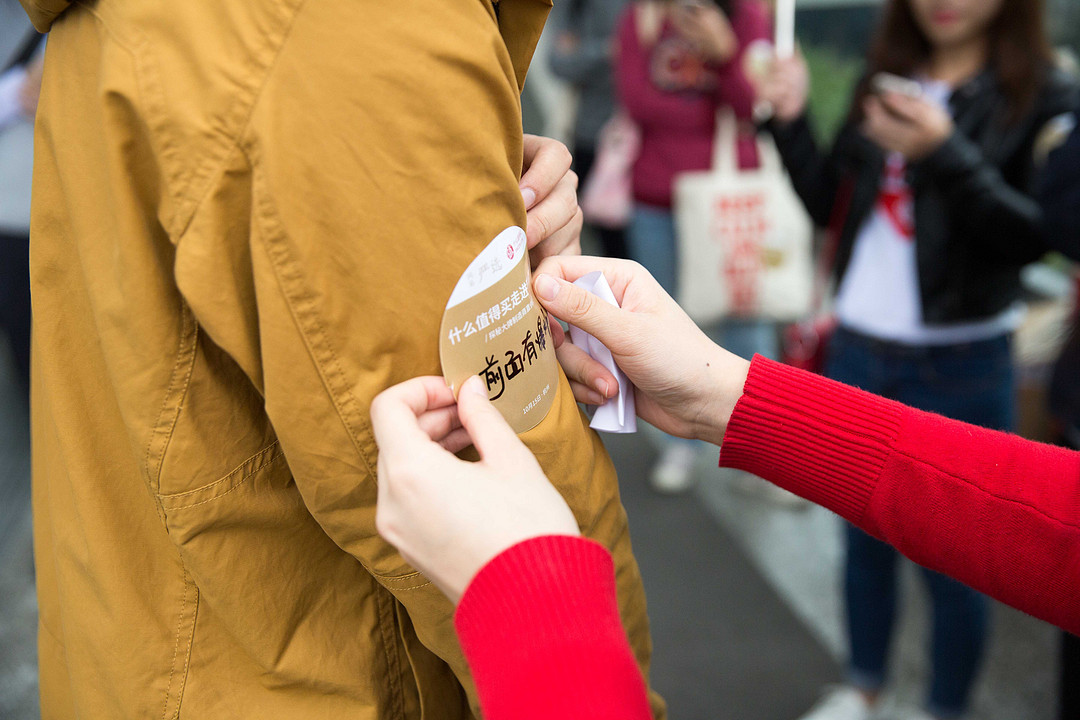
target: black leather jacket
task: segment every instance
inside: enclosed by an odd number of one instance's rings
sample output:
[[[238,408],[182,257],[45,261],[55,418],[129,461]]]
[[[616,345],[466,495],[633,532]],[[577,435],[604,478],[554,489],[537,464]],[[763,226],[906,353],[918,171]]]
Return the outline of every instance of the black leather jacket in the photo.
[[[936,152],[908,167],[908,180],[914,194],[917,263],[924,320],[930,326],[983,319],[1001,312],[1020,296],[1019,268],[1047,252],[1041,208],[1033,195],[1036,183],[1034,142],[1050,120],[1075,108],[1076,84],[1063,74],[1055,72],[1030,111],[1020,122],[1005,126],[1005,100],[991,72],[985,72],[955,91],[949,100],[957,130]],[[818,226],[839,229],[834,272],[838,282],[848,267],[856,237],[876,202],[885,159],[884,152],[850,123],[841,130],[830,155],[822,155],[813,138],[809,118],[804,117],[788,125],[770,126],[795,188]]]
[[[1077,126],[1066,143],[1050,155],[1045,169],[1040,195],[1045,214],[1048,239],[1053,248],[1080,263],[1080,126]],[[1080,450],[1080,374],[1080,306],[1073,330],[1055,367],[1048,395],[1051,412],[1067,429],[1072,445]]]

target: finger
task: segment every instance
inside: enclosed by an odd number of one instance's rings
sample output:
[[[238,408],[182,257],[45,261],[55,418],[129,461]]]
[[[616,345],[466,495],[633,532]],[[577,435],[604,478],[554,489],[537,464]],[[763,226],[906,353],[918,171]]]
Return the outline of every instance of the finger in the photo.
[[[575,381],[569,381],[570,386],[576,402],[588,405],[600,406],[607,399],[601,397],[598,393],[587,386]]]
[[[549,324],[553,345],[557,349],[566,341],[567,337],[566,332],[559,321],[549,314],[548,313]]]
[[[523,165],[527,168],[519,184],[527,210],[533,207],[551,192],[570,169],[572,157],[566,146],[561,142],[548,138],[532,135],[524,135]]]
[[[603,400],[616,394],[618,390],[618,382],[612,373],[601,363],[593,358],[584,350],[570,343],[564,343],[556,352],[558,360],[568,378],[573,382],[579,383],[589,389],[594,398],[586,401],[592,404],[600,404]]]
[[[579,208],[569,222],[530,250],[530,264],[534,269],[544,258],[559,255],[581,255],[580,237],[583,225],[583,214]]]
[[[421,429],[418,417],[426,412],[446,407],[454,403],[453,393],[446,385],[442,377],[416,377],[381,392],[373,401],[370,412],[373,430],[381,452],[398,453],[407,453],[418,447],[431,442],[429,435]]]
[[[882,128],[886,122],[887,116],[877,97],[868,97],[863,104],[863,110],[864,120],[862,125],[864,134],[874,139],[878,138],[881,134]]]
[[[458,399],[459,416],[463,426],[467,431],[482,459],[494,462],[503,457],[515,455],[522,450],[527,451],[510,426],[490,401],[480,378],[474,375],[463,384]]]
[[[577,197],[578,177],[573,171],[567,170],[545,197],[537,201],[527,215],[526,235],[528,248],[532,249],[554,236],[560,230],[573,223],[579,210]],[[559,254],[555,252],[548,254]]]
[[[467,430],[462,427],[455,430],[439,441],[439,445],[449,452],[455,454],[472,445],[472,440]]]
[[[456,404],[450,406],[426,412],[418,416],[418,424],[420,428],[431,440],[441,443],[443,439],[461,427]]]
[[[548,312],[560,319],[577,326],[603,340],[604,331],[619,320],[621,311],[596,295],[559,278],[540,273],[534,280],[535,295]]]
[[[597,271],[603,272],[617,299],[621,301],[621,292],[615,289],[617,283],[623,287],[636,277],[649,274],[639,264],[628,260],[590,256],[570,256],[564,255],[546,258],[536,269],[535,278],[544,273],[567,281],[573,282],[590,273]]]
[[[881,96],[881,105],[887,112],[895,117],[911,123],[918,122],[925,109],[922,101],[899,93],[887,92]]]
[[[638,263],[629,260],[583,256],[571,256],[564,255],[545,259],[535,271],[534,278],[534,289],[540,275],[545,274],[571,282],[596,271],[602,271],[617,302],[622,307],[627,307],[628,293],[631,287],[635,287],[634,300],[638,305],[627,309],[639,309],[662,301],[666,294],[648,271]]]

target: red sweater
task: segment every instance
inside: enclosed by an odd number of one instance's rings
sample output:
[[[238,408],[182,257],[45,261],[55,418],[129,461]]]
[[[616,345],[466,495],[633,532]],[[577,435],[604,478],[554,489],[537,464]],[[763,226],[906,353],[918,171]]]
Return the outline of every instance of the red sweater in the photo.
[[[742,70],[742,53],[753,40],[770,39],[770,24],[767,11],[759,0],[736,0],[730,22],[740,45],[736,57],[719,67],[697,60],[666,21],[654,46],[642,46],[636,28],[634,2],[627,7],[619,23],[616,80],[620,102],[642,131],[641,150],[633,169],[633,194],[636,201],[660,207],[671,207],[674,176],[682,172],[706,170],[711,167],[716,110],[721,106],[730,106],[741,120],[749,120],[752,115],[754,92]],[[740,136],[737,147],[739,166],[743,168],[757,167],[756,145],[752,134]]]
[[[995,598],[1080,635],[1080,454],[921,412],[817,376],[757,357],[728,427],[719,464],[747,470],[826,507],[925,566],[955,578]],[[644,685],[618,620],[612,562],[606,552],[592,541],[566,537],[545,537],[521,543],[492,560],[469,586],[457,610],[456,627],[476,682],[486,720],[562,717],[648,719]]]

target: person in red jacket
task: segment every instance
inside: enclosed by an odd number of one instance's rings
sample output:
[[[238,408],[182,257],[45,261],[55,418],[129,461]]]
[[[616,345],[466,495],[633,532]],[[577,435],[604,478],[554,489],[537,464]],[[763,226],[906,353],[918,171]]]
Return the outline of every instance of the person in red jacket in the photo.
[[[639,264],[623,261],[582,257],[546,259],[534,282],[535,294],[549,312],[599,337],[634,384],[638,415],[671,434],[721,444],[720,465],[749,471],[829,509],[918,562],[1073,633],[1080,633],[1080,454],[930,414],[761,358],[748,362],[713,344]],[[424,377],[395,386],[377,397],[370,412],[379,448],[377,526],[381,534],[457,604],[455,624],[487,718],[649,718],[645,689],[618,618],[612,563],[605,549],[582,538],[567,506],[473,378],[462,387],[457,403],[441,378]],[[614,377],[574,346],[562,342],[558,352],[579,400],[598,401],[602,381],[615,388]],[[603,270],[622,309],[608,305],[569,283],[594,270]],[[481,461],[469,464],[451,454],[475,443]]]

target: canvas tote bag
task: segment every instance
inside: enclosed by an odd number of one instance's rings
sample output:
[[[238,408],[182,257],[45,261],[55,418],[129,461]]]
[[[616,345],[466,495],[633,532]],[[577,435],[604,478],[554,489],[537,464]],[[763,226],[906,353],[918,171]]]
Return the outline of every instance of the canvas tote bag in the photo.
[[[678,175],[673,192],[678,253],[678,302],[695,321],[703,325],[728,317],[791,321],[805,317],[810,310],[813,291],[812,222],[791,185],[772,137],[758,136],[759,169],[738,170],[736,154],[737,121],[731,109],[718,111],[712,170]]]
[[[620,229],[628,224],[633,208],[632,185],[633,166],[639,155],[641,142],[641,131],[634,121],[621,109],[606,122],[600,132],[596,158],[581,193],[580,206],[586,221],[593,225],[605,228]]]

